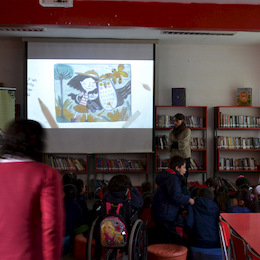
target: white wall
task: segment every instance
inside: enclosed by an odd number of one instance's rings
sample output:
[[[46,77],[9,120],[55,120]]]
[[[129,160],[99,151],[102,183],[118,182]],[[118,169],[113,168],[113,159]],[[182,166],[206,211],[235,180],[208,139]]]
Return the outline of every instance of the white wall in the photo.
[[[186,88],[186,104],[189,106],[208,106],[208,176],[213,176],[213,166],[214,158],[213,139],[214,135],[213,126],[213,106],[236,106],[236,88],[249,87],[253,89],[253,106],[260,106],[260,75],[259,71],[260,65],[260,46],[225,46],[203,45],[180,45],[166,44],[159,42],[156,48],[156,80],[155,105],[171,105],[171,88],[176,87],[182,87]],[[24,96],[23,90],[25,65],[24,61],[25,53],[25,43],[20,40],[8,39],[0,39],[0,82],[3,82],[6,87],[17,87],[17,103],[23,104]],[[259,176],[253,175],[249,175],[251,181],[257,182]],[[231,174],[228,178],[233,179],[237,175]],[[136,178],[139,185],[140,183],[140,178]],[[257,161],[260,160],[260,153]]]
[[[252,88],[252,106],[260,106],[260,75],[259,71],[260,65],[260,46],[225,46],[203,45],[175,45],[159,43],[156,49],[157,66],[155,99],[156,105],[171,105],[171,88],[178,87],[186,88],[186,106],[208,106],[208,177],[213,176],[214,166],[214,106],[236,106],[236,94],[237,88],[247,87]],[[259,175],[247,175],[254,184],[258,180]],[[238,174],[229,174],[228,179],[235,179]],[[258,159],[258,163],[260,159],[260,154],[258,153]]]

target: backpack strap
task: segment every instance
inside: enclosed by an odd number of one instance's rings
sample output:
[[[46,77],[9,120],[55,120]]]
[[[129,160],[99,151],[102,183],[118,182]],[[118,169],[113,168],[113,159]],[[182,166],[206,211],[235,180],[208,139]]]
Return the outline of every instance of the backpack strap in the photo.
[[[111,209],[112,205],[112,204],[108,202],[106,202],[106,212],[108,215]],[[116,210],[116,214],[120,215],[119,214],[120,208],[121,208],[123,204],[121,203],[117,204],[119,205],[114,205],[117,206]]]

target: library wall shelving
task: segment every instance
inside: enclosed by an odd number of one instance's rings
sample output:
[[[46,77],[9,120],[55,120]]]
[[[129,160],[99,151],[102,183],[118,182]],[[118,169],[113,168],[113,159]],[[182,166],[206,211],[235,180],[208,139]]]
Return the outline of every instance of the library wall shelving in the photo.
[[[95,171],[98,173],[147,173],[148,171],[148,165],[149,155],[146,153],[134,153],[130,154],[96,154],[95,157]]]
[[[155,172],[158,172],[167,167],[169,159],[169,152],[167,148],[168,139],[168,135],[170,130],[173,126],[173,119],[174,115],[178,113],[182,113],[185,117],[185,122],[187,126],[191,129],[191,137],[190,141],[191,149],[191,164],[190,175],[198,173],[202,174],[202,181],[204,182],[207,177],[207,107],[205,106],[156,106],[155,110]]]
[[[219,106],[214,108],[215,134],[215,174],[234,173],[240,174],[249,173],[260,173],[260,107],[246,106]]]
[[[134,179],[130,176],[133,186],[141,186],[141,183],[148,180],[149,166],[151,164],[149,154],[147,153],[122,153],[114,154],[116,153],[106,154],[80,154],[50,153],[46,153],[43,158],[43,162],[59,170],[61,174],[70,173],[74,173],[78,175],[78,178],[82,179],[87,185],[87,192],[88,198],[94,198],[94,193],[97,187],[101,186],[108,182],[115,174],[134,174]]]
[[[43,160],[45,164],[49,165],[55,168],[61,172],[62,173],[87,173],[88,171],[88,155],[84,154],[51,154],[47,153],[49,154],[44,154]]]

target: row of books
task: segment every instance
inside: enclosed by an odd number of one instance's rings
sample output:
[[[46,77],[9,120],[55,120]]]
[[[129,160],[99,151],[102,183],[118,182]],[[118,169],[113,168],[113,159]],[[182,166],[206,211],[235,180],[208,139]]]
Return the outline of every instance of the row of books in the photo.
[[[166,169],[168,168],[169,160],[170,159],[161,159],[158,155],[157,158],[157,170],[161,170]],[[203,168],[198,162],[196,159],[192,159],[191,157],[190,162],[190,169],[193,170],[203,170]]]
[[[174,116],[164,115],[158,115],[157,118],[157,125],[155,126],[165,128],[170,128],[174,127]],[[189,116],[185,117],[184,121],[187,127],[198,128],[203,127],[203,118],[195,116]]]
[[[196,137],[191,137],[190,140],[190,145],[191,149],[205,149],[206,147],[206,142],[204,138]]]
[[[157,166],[157,170],[160,170],[158,171],[165,169],[167,169],[169,164],[169,159],[161,159],[158,155],[156,159]]]
[[[205,144],[205,139],[203,138],[195,137],[191,137],[190,140],[190,145],[191,149],[205,149],[206,145]],[[168,147],[168,137],[165,135],[161,135],[163,136],[156,136],[155,139],[155,147],[159,149],[167,149]]]
[[[235,184],[231,182],[227,179],[219,177],[218,178],[218,182],[219,186],[225,186],[227,187],[229,191],[234,192],[238,189],[237,188]]]
[[[49,165],[61,171],[86,171],[86,162],[83,160],[79,158],[64,157],[60,157],[51,155],[44,155],[44,160],[45,164]]]
[[[256,160],[255,158],[241,158],[237,159],[231,158],[226,158],[220,157],[219,160],[219,170],[244,170],[253,171],[257,169],[257,165]]]
[[[245,138],[241,137],[234,137],[218,136],[218,148],[231,149],[260,149],[260,138],[254,137],[249,137]]]
[[[220,126],[223,127],[242,128],[259,128],[260,126],[260,117],[252,116],[231,115],[223,114],[221,111],[220,114]]]
[[[111,159],[101,158],[97,158],[97,162],[96,169],[104,171],[102,170],[114,171],[112,170],[119,171],[125,170],[128,171],[141,171],[145,170],[143,162],[140,160],[136,160],[118,159]]]
[[[199,164],[197,160],[195,159],[190,158],[190,164],[191,170],[203,170],[203,167]]]

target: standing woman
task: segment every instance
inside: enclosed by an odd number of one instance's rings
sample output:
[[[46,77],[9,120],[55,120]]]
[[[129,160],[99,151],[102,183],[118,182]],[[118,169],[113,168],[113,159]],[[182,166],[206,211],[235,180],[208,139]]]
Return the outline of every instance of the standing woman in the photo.
[[[179,113],[177,113],[174,117],[174,128],[170,130],[169,135],[168,144],[168,148],[170,153],[170,157],[176,156],[176,155],[180,156],[186,160],[186,168],[187,170],[185,176],[187,181],[189,172],[190,164],[191,153],[190,142],[191,131],[190,129],[186,127],[186,125],[184,121],[185,118],[183,114]]]

